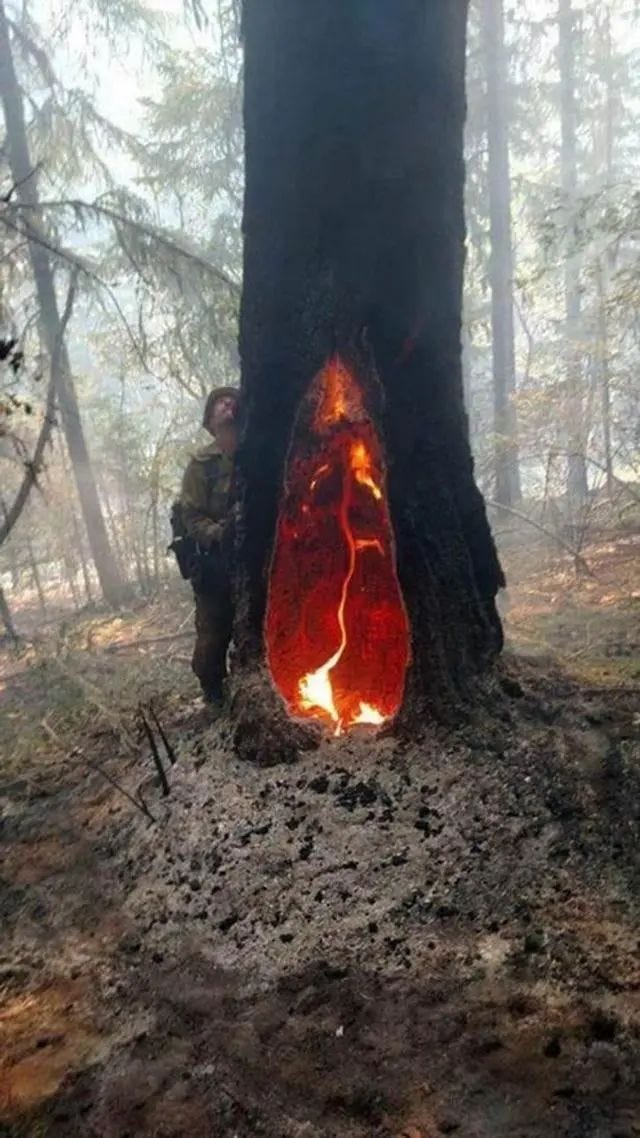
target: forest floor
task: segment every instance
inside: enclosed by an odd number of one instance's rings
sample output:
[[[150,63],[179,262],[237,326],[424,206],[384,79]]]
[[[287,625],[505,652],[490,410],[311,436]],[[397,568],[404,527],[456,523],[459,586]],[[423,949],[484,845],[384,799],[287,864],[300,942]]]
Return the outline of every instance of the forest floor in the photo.
[[[294,766],[261,770],[240,763],[231,752],[226,721],[211,725],[200,712],[189,664],[192,607],[184,587],[125,615],[83,614],[43,628],[19,650],[0,653],[0,1138],[437,1138],[633,1138],[640,1128],[640,537],[620,536],[591,545],[585,553],[593,575],[576,578],[568,560],[506,551],[510,595],[505,599],[509,688],[502,721],[469,724],[452,733],[431,729],[413,746],[363,735],[328,742]],[[163,796],[138,711],[152,702],[178,762],[167,766],[171,794]]]

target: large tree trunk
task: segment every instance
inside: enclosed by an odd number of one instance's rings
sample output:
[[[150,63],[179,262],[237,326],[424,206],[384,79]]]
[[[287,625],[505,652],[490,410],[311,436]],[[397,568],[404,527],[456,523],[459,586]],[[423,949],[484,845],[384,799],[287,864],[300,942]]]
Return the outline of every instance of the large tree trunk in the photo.
[[[474,482],[461,375],[461,301],[464,251],[463,149],[466,0],[353,0],[339,5],[333,0],[244,0],[246,169],[244,281],[240,334],[244,427],[239,466],[241,500],[238,551],[239,570],[234,691],[235,739],[241,754],[264,761],[289,757],[315,737],[311,730],[289,720],[270,680],[264,651],[270,569],[287,464],[297,414],[317,374],[338,354],[358,374],[386,460],[389,512],[395,536],[397,574],[410,627],[411,658],[396,728],[416,732],[429,716],[447,717],[470,694],[472,678],[484,670],[502,645],[494,598],[503,580],[480,493]]]
[[[568,502],[570,513],[570,523],[577,532],[581,527],[581,518],[588,495],[588,486],[586,460],[586,434],[581,347],[579,342],[581,309],[578,244],[575,216],[577,205],[577,112],[575,82],[575,39],[576,33],[572,0],[559,0],[558,12],[561,130],[561,182],[565,205],[571,218],[572,238],[565,266],[565,282],[566,390],[565,408],[568,461]]]
[[[56,294],[51,260],[39,231],[37,176],[29,155],[22,96],[15,70],[4,3],[0,0],[0,92],[5,120],[8,155],[17,200],[25,206],[24,226],[32,232],[29,250],[40,314],[41,334],[50,359],[59,358],[58,400],[81,507],[92,555],[104,597],[109,603],[119,604],[127,594],[110,548],[80,415]]]
[[[514,400],[516,385],[513,298],[513,261],[511,215],[511,197],[508,128],[508,93],[503,0],[483,0],[483,22],[487,104],[488,172],[491,243],[490,272],[492,307],[493,382],[494,402],[495,463],[495,501],[501,505],[515,506],[521,498],[516,410]]]

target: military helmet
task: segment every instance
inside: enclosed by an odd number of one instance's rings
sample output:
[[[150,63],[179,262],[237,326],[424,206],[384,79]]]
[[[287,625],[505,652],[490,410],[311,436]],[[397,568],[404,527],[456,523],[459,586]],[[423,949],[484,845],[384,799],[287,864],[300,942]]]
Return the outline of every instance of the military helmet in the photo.
[[[239,387],[223,386],[213,389],[208,396],[205,405],[203,415],[202,425],[206,430],[214,406],[219,399],[223,398],[232,397],[237,401],[239,398]]]

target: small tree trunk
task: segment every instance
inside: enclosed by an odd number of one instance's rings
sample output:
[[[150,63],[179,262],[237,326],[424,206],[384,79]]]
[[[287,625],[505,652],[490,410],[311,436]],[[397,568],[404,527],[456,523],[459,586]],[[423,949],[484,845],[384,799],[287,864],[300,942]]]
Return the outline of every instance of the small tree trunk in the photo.
[[[7,635],[14,643],[18,642],[19,638],[13,622],[12,616],[4,591],[0,585],[0,619]]]
[[[33,581],[37,595],[41,612],[43,616],[46,614],[46,601],[45,594],[43,589],[37,561],[30,536],[27,539],[27,548],[30,567]]]
[[[598,328],[600,372],[601,409],[604,460],[608,497],[612,499],[614,491],[614,474],[611,413],[611,381],[609,359],[609,336],[606,306],[606,300],[609,278],[615,267],[615,244],[598,263],[596,274],[598,297]],[[603,52],[606,88],[604,143],[604,165],[607,187],[614,185],[614,140],[615,136],[614,117],[615,97],[614,92],[611,23],[611,13],[609,3],[605,3],[601,30],[604,42]]]
[[[491,239],[490,272],[492,308],[493,373],[495,454],[495,500],[500,505],[515,506],[521,498],[516,411],[514,400],[516,388],[513,288],[513,262],[508,130],[508,93],[503,0],[484,0],[483,9],[484,46],[487,93],[487,117],[489,197]]]
[[[113,605],[121,604],[126,591],[118,572],[109,544],[80,416],[79,408],[58,307],[50,256],[40,240],[38,208],[37,175],[29,154],[21,90],[16,77],[4,0],[0,0],[0,94],[4,110],[9,162],[16,189],[16,198],[26,207],[23,224],[30,231],[29,252],[40,312],[40,323],[43,340],[50,358],[59,352],[60,365],[59,406],[88,538],[101,587],[106,600]]]
[[[86,600],[88,604],[92,604],[93,600],[93,593],[89,568],[85,554],[84,542],[75,510],[71,506],[71,516],[74,535],[79,557]]]
[[[149,532],[151,517],[151,505],[146,512],[144,522],[141,543],[141,560],[143,569],[144,583],[144,592],[149,597],[153,592],[153,584],[149,556]]]
[[[601,399],[601,413],[603,440],[604,463],[606,474],[607,495],[612,499],[614,492],[614,473],[611,426],[611,392],[609,358],[609,345],[605,291],[602,265],[598,265],[597,271],[598,307],[598,355]]]
[[[124,579],[128,579],[129,568],[123,547],[123,536],[117,522],[114,512],[110,492],[103,477],[100,483],[101,501],[103,501],[109,527],[110,538],[117,562],[120,573]],[[125,546],[126,548],[126,531],[124,535]]]
[[[62,557],[67,583],[75,611],[78,611],[80,606],[78,593],[74,570],[70,559],[66,553]]]
[[[68,505],[75,547],[77,551],[81,568],[86,599],[90,605],[93,600],[93,592],[91,584],[91,576],[85,553],[85,541],[77,514],[73,503],[70,499]],[[59,452],[66,481],[71,484],[68,454],[63,440],[60,440]]]
[[[581,307],[575,212],[577,205],[577,116],[575,84],[575,39],[576,33],[572,0],[559,0],[558,12],[561,128],[561,181],[566,207],[570,213],[573,238],[565,264],[565,315],[567,396],[565,406],[568,459],[568,498],[571,524],[580,529],[580,519],[588,497],[588,487],[586,457],[586,438],[583,391],[582,356],[579,342]]]
[[[13,592],[17,592],[19,588],[20,580],[19,568],[17,563],[14,546],[9,543],[5,549],[4,552],[7,557]],[[0,515],[6,524],[8,518],[8,511],[7,504],[4,498],[0,494]]]
[[[154,494],[152,505],[152,531],[153,553],[153,569],[154,587],[157,591],[160,583],[159,543],[158,497]]]

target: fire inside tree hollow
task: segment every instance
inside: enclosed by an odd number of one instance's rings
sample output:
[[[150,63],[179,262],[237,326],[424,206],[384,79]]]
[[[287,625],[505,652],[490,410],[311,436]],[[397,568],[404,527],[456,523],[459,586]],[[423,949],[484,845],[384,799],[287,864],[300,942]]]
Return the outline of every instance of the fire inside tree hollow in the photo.
[[[359,723],[378,725],[393,717],[400,707],[409,655],[409,625],[396,573],[393,534],[387,500],[382,449],[373,423],[366,411],[362,387],[354,372],[337,356],[316,375],[298,416],[289,455],[270,575],[266,628],[267,657],[273,680],[292,715],[322,719],[338,734]]]

